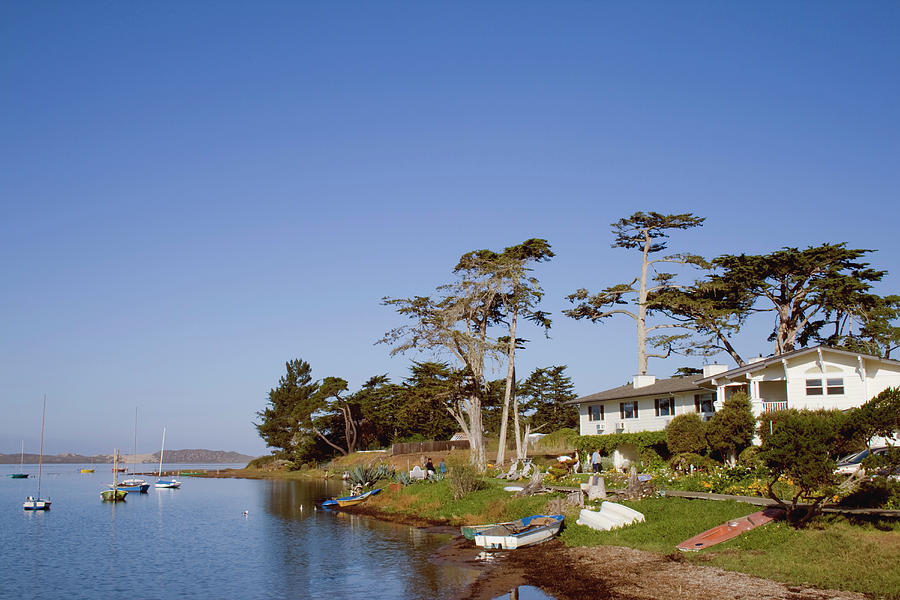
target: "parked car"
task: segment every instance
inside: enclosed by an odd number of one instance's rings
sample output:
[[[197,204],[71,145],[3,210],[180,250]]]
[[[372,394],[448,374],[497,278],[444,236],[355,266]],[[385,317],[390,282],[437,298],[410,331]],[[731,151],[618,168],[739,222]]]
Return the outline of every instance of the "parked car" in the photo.
[[[885,455],[888,451],[888,447],[878,447],[880,448],[866,449],[860,452],[843,457],[837,463],[836,474],[844,474],[849,475],[854,473],[860,469],[861,462],[870,455]]]

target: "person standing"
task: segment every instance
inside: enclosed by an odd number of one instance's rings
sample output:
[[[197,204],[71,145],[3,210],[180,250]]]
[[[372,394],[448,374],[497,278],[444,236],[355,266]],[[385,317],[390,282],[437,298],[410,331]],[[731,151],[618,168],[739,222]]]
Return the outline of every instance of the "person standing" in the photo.
[[[426,467],[426,475],[429,476],[435,473],[435,468],[433,464],[431,457],[427,458]]]
[[[447,470],[444,458],[441,458],[441,460],[439,464],[439,471],[442,475],[446,475]]]
[[[599,451],[595,449],[591,457],[592,469],[593,473],[601,473],[601,459]]]

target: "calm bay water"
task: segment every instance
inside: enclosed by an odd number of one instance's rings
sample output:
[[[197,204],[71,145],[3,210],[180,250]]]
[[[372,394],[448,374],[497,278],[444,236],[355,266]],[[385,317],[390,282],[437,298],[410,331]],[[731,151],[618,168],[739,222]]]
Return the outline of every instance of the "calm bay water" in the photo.
[[[94,474],[79,474],[80,465],[44,465],[41,495],[54,503],[48,512],[23,511],[22,500],[37,493],[37,467],[25,465],[31,479],[9,479],[6,474],[19,471],[18,465],[0,465],[0,597],[88,599],[129,597],[142,599],[201,598],[267,599],[296,598],[343,598],[454,599],[478,576],[478,570],[429,562],[429,556],[449,538],[413,528],[334,511],[314,510],[318,502],[344,492],[340,481],[301,481],[183,478],[182,489],[152,489],[146,494],[129,493],[125,503],[101,503],[99,493],[111,480],[110,465],[96,465]],[[547,598],[539,590],[521,589],[520,598]]]

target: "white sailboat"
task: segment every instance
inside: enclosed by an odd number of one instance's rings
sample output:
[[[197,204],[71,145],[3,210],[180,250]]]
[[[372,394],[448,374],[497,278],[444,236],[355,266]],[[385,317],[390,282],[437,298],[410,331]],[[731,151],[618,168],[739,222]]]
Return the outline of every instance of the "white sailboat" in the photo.
[[[132,463],[132,470],[131,477],[120,482],[116,487],[116,489],[133,492],[146,493],[150,486],[144,479],[137,478],[134,467],[134,463]],[[136,447],[137,407],[135,409],[134,434],[133,458],[137,454]]]
[[[165,440],[166,428],[164,428],[163,432],[158,475],[158,479],[154,485],[157,488],[162,488],[175,489],[180,487],[181,482],[173,478],[169,479],[162,479],[162,469],[163,459]]]
[[[16,473],[12,473],[7,476],[15,479],[23,479],[28,478],[28,474],[24,472],[24,439],[22,445],[20,456],[20,472]]]
[[[44,429],[46,406],[46,396],[44,396],[43,403],[40,452],[39,467],[38,490],[37,497],[27,496],[23,506],[24,510],[49,510],[51,503],[48,499],[41,499],[42,465],[43,448],[44,434]]]

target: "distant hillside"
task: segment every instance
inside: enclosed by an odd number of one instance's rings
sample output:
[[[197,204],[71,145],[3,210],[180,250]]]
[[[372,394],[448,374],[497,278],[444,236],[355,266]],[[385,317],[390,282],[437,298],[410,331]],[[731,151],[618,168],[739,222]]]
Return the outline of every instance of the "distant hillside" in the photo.
[[[164,458],[166,463],[247,463],[256,457],[246,455],[231,451],[212,450],[200,449],[187,449],[183,450],[166,450]],[[152,455],[152,459],[145,462],[158,462],[160,453],[157,452]]]
[[[164,459],[166,463],[204,463],[208,464],[231,463],[246,463],[256,457],[250,456],[231,451],[196,449],[189,449],[185,450],[166,450]],[[86,456],[78,454],[67,453],[56,455],[44,455],[43,463],[50,464],[97,463],[112,463],[113,455],[102,455]],[[159,461],[159,452],[151,454],[135,455],[134,457],[120,455],[120,462],[128,462],[151,463]],[[18,464],[20,460],[20,454],[0,454],[0,464]],[[24,460],[25,464],[37,464],[40,458],[38,454],[24,453]]]

